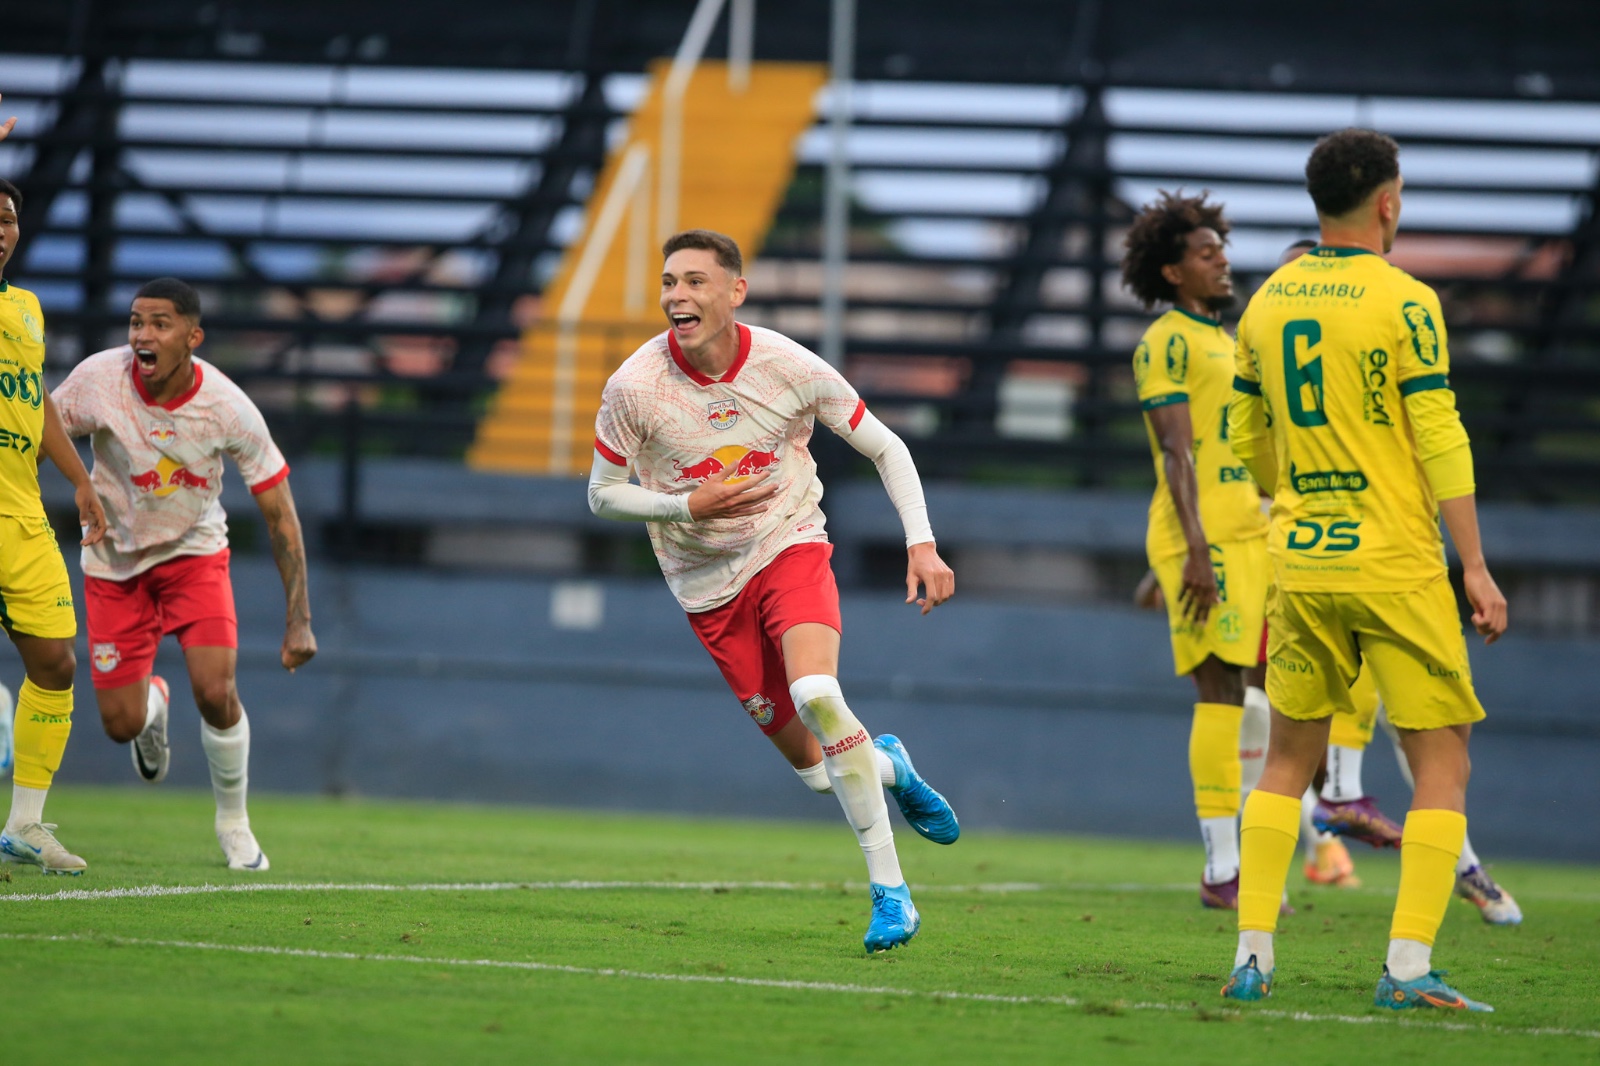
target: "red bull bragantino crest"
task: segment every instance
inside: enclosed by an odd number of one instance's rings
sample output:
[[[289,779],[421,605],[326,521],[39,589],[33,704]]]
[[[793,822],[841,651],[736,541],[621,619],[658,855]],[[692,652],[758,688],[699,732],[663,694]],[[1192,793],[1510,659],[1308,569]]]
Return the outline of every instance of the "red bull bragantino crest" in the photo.
[[[708,421],[713,428],[719,430],[729,430],[739,421],[739,413],[736,399],[730,397],[711,402],[707,405],[709,414]]]
[[[169,444],[176,439],[176,425],[169,421],[160,421],[152,424],[148,431],[148,438],[157,445]]]

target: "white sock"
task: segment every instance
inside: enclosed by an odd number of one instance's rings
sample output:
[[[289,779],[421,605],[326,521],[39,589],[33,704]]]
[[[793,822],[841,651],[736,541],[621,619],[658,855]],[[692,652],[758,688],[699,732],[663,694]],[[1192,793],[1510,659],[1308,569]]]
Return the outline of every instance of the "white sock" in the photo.
[[[1239,744],[1242,773],[1241,784],[1241,802],[1256,787],[1264,768],[1270,728],[1270,703],[1264,690],[1252,686],[1245,689]]]
[[[1270,974],[1275,967],[1275,960],[1273,934],[1269,932],[1250,930],[1240,930],[1234,967],[1244,965],[1253,954],[1256,958],[1258,968],[1262,974]]]
[[[894,767],[888,756],[878,749],[873,748],[881,784],[885,787],[890,787],[894,785],[896,778]]]
[[[1390,940],[1387,955],[1387,965],[1390,975],[1398,981],[1411,981],[1426,975],[1431,970],[1431,946],[1418,941],[1398,938]]]
[[[1215,885],[1232,880],[1239,872],[1238,816],[1200,818],[1199,823],[1207,858],[1204,879],[1206,884]]]
[[[250,734],[248,718],[241,707],[241,717],[234,727],[219,731],[203,721],[201,725],[202,743],[207,759],[215,797],[217,823],[249,823],[246,807]]]
[[[1470,840],[1464,836],[1461,852],[1456,869],[1458,874],[1463,874],[1472,868],[1479,865],[1479,859],[1470,844]]]
[[[1347,802],[1359,799],[1364,795],[1361,779],[1362,750],[1338,745],[1329,745],[1327,752],[1327,777],[1321,792],[1322,799],[1331,802]]]
[[[819,763],[803,769],[797,767],[795,771],[811,790],[820,794],[832,794],[832,787],[827,777],[824,763]],[[895,781],[894,765],[882,751],[874,748],[875,755],[881,784],[886,787],[892,786]]]
[[[845,703],[838,681],[829,675],[807,675],[796,680],[790,687],[791,697],[803,722],[822,745],[824,767],[847,820],[856,833],[867,864],[870,882],[893,887],[905,882],[899,865],[882,788],[882,778],[869,735]]]
[[[37,822],[42,822],[44,805],[49,789],[36,789],[23,786],[14,783],[12,804],[5,826],[7,830],[18,829]]]
[[[810,767],[804,768],[795,768],[795,771],[808,788],[819,794],[832,794],[832,787],[827,775],[824,763],[820,762]]]

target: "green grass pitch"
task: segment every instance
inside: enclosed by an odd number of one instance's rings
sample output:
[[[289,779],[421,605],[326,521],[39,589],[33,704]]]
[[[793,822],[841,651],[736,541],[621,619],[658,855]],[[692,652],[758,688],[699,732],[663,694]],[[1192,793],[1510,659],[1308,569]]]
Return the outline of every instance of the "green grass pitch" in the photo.
[[[210,796],[182,791],[58,788],[49,805],[64,841],[91,861],[84,878],[45,878],[18,866],[0,873],[0,985],[9,1048],[34,1061],[265,1063],[618,1062],[1177,1063],[1596,1063],[1600,1050],[1600,869],[1506,862],[1494,869],[1527,912],[1522,928],[1489,928],[1467,904],[1452,904],[1435,955],[1463,990],[1498,1007],[1493,1016],[1392,1015],[1369,1007],[1385,944],[1397,860],[1357,851],[1364,890],[1313,889],[1291,876],[1296,914],[1280,927],[1278,989],[1264,1008],[1226,1009],[1218,994],[1235,941],[1231,916],[1201,910],[1194,893],[1199,847],[1141,841],[971,832],[946,849],[899,830],[900,852],[925,923],[909,947],[869,958],[860,946],[868,908],[858,850],[843,824],[771,822],[262,796],[253,800],[253,821],[274,865],[264,876],[226,871],[210,833]],[[252,886],[267,889],[139,896],[106,891],[151,886]]]

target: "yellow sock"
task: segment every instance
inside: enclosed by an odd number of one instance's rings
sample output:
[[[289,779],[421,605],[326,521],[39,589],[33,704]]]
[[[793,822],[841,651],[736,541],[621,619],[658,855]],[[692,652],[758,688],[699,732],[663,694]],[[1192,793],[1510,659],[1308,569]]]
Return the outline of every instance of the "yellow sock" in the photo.
[[[70,735],[73,704],[73,689],[57,691],[42,689],[25,679],[20,688],[17,702],[14,733],[15,759],[14,779],[16,784],[28,788],[46,790],[50,788],[54,774],[59,767]]]
[[[1194,711],[1189,748],[1189,758],[1197,812],[1199,818],[1232,817],[1239,813],[1242,769],[1239,753],[1239,732],[1243,710],[1241,706],[1197,702]]]
[[[1451,810],[1411,810],[1406,817],[1402,838],[1400,883],[1391,928],[1391,938],[1417,941],[1431,946],[1444,917],[1455,884],[1455,870],[1466,833],[1467,821],[1464,814]]]
[[[1252,791],[1244,805],[1241,827],[1241,851],[1239,905],[1239,929],[1274,932],[1289,870],[1295,854],[1301,817],[1301,799],[1258,790]]]

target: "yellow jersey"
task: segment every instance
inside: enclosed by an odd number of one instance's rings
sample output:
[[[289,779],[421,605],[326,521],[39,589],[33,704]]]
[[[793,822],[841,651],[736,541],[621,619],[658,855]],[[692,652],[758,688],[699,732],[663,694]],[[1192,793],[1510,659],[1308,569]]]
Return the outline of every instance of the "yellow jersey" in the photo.
[[[1267,521],[1261,512],[1257,487],[1229,445],[1227,409],[1232,396],[1234,343],[1219,321],[1175,308],[1155,319],[1134,351],[1133,368],[1142,411],[1180,402],[1189,404],[1200,518],[1208,543],[1218,544],[1259,538],[1267,533]],[[1153,562],[1187,552],[1187,545],[1166,477],[1160,442],[1149,419],[1145,419],[1157,480],[1150,507],[1147,534],[1147,557]]]
[[[15,517],[44,517],[38,482],[38,464],[44,425],[42,369],[45,351],[43,314],[35,294],[0,280],[0,515]]]
[[[1373,253],[1357,249],[1320,246],[1276,270],[1249,303],[1238,330],[1235,389],[1262,398],[1277,472],[1269,547],[1279,588],[1288,591],[1409,591],[1424,586],[1446,572],[1437,504],[1423,467],[1405,397],[1433,389],[1448,389],[1449,360],[1441,306],[1433,290]]]

